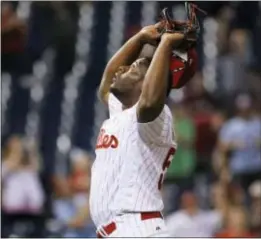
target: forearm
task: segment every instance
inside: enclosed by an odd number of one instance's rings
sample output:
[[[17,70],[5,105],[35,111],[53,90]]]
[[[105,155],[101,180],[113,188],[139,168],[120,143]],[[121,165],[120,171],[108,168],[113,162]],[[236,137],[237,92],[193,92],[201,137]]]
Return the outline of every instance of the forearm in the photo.
[[[167,41],[161,41],[159,45],[154,54],[152,61],[148,70],[146,74],[144,82],[141,97],[141,102],[149,107],[155,106],[156,107],[161,107],[165,104],[166,94],[168,84],[169,64],[170,59],[171,55],[172,45]]]
[[[103,74],[102,80],[99,89],[99,97],[104,101],[105,101],[110,89],[110,86],[115,73],[120,66],[129,65],[133,63],[138,57],[141,51],[143,46],[142,35],[138,33],[128,40],[115,54],[108,63]]]

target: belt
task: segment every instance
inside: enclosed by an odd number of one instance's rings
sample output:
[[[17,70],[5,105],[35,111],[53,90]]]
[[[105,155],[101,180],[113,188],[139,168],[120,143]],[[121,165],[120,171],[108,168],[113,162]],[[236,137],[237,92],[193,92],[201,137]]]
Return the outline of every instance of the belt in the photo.
[[[101,228],[101,229],[97,231],[97,238],[103,238],[110,235],[111,234],[115,231],[117,227],[115,222],[112,222],[102,227]],[[141,215],[141,219],[142,221],[155,218],[163,218],[162,214],[159,212],[141,212],[140,215]]]

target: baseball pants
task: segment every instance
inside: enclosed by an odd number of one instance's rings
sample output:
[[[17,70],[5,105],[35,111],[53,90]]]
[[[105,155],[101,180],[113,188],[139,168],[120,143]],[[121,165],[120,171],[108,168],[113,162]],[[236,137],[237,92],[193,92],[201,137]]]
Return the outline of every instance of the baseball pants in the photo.
[[[139,213],[129,213],[125,214],[119,215],[112,221],[115,222],[116,227],[114,231],[109,235],[107,235],[105,231],[101,228],[97,230],[103,239],[104,238],[112,238],[116,237],[121,238],[126,238],[130,237],[135,238],[151,238],[170,237],[167,231],[166,225],[165,224],[164,219],[160,218],[154,218],[143,220],[141,218],[141,214]]]

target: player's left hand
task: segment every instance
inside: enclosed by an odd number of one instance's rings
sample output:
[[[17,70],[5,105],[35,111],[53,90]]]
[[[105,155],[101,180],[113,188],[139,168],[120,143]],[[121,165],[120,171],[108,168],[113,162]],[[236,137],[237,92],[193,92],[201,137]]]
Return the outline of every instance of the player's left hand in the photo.
[[[158,23],[153,25],[151,25],[147,26],[141,29],[141,31],[139,33],[141,37],[142,41],[144,41],[144,43],[148,43],[155,46],[156,44],[157,46],[161,37],[161,32],[164,26],[165,25],[161,22]]]

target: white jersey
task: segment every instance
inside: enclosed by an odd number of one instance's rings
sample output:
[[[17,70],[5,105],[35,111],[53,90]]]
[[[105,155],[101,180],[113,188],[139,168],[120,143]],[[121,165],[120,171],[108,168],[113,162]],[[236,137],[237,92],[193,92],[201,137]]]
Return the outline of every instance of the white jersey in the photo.
[[[130,109],[122,110],[122,105],[111,93],[108,99],[110,118],[105,120],[101,128],[96,147],[96,159],[92,167],[92,172],[90,198],[90,210],[92,218],[97,227],[111,222],[116,215],[128,212],[162,211],[163,207],[163,203],[160,189],[163,179],[165,173],[175,152],[176,146],[174,139],[173,121],[171,112],[166,104],[160,115],[154,121],[147,123],[138,123],[137,119],[136,110],[137,104]]]

